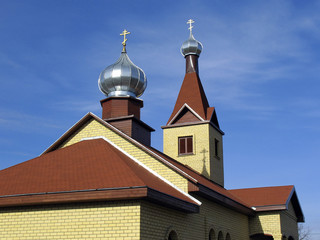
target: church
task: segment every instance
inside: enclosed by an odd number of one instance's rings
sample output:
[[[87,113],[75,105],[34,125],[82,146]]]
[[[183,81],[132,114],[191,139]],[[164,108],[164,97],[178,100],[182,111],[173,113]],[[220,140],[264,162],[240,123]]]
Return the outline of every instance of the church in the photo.
[[[151,147],[151,133],[155,130],[140,118],[140,112],[143,107],[143,101],[140,97],[146,89],[147,83],[146,73],[129,59],[126,48],[128,30],[123,31],[122,51],[118,60],[101,72],[98,83],[100,90],[107,97],[100,101],[103,115],[97,116],[90,112],[86,114],[39,156],[35,158],[0,171],[0,240],[27,239],[70,239],[185,240],[298,240],[298,222],[304,222],[304,217],[294,185],[284,186],[238,189],[225,189],[224,181],[223,131],[220,127],[215,108],[209,104],[200,79],[198,62],[203,46],[193,35],[191,18],[188,22],[190,33],[188,39],[182,44],[181,51],[186,63],[185,75],[171,114],[163,128],[163,152]]]

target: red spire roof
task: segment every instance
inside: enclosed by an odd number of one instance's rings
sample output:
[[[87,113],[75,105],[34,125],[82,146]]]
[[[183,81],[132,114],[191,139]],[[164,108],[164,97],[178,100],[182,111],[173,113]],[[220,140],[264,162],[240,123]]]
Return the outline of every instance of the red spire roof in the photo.
[[[190,73],[186,73],[185,77],[182,84],[174,109],[167,123],[167,125],[169,124],[183,106],[185,104],[192,108],[203,120],[210,120],[211,116],[207,114],[209,106],[209,104],[199,77],[195,71]],[[211,112],[213,111],[208,111]]]

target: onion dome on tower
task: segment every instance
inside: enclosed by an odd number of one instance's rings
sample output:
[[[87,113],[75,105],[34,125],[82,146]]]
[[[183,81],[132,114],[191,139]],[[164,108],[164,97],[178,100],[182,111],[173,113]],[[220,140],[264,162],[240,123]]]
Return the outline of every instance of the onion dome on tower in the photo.
[[[151,132],[155,130],[140,120],[140,111],[143,106],[143,101],[137,97],[142,95],[147,85],[147,79],[145,74],[142,69],[136,66],[129,58],[126,51],[126,35],[131,33],[125,30],[120,35],[125,36],[122,43],[123,47],[120,57],[115,63],[105,68],[101,73],[99,77],[98,83],[100,91],[108,97],[100,101],[102,108],[102,119],[109,123],[132,138],[146,145],[150,145],[151,141]]]
[[[184,57],[185,57],[188,55],[195,55],[199,57],[203,47],[202,46],[201,42],[197,41],[194,37],[192,33],[192,27],[193,29],[192,23],[194,23],[195,22],[191,19],[186,23],[190,24],[189,31],[190,29],[190,34],[188,40],[187,40],[182,44],[181,48],[181,52]]]
[[[185,57],[186,61],[186,73],[190,73],[195,72],[199,75],[198,64],[198,59],[202,50],[202,46],[201,42],[197,41],[194,37],[192,33],[192,27],[193,29],[192,23],[194,23],[193,19],[189,19],[187,23],[188,24],[190,25],[189,30],[190,30],[190,34],[188,39],[182,44],[181,49],[181,54]]]
[[[141,96],[146,88],[147,84],[147,79],[145,74],[143,70],[134,64],[129,58],[126,51],[126,35],[131,33],[126,30],[124,30],[122,34],[119,34],[124,36],[124,41],[122,42],[123,48],[122,52],[118,60],[113,64],[105,68],[101,73],[99,77],[98,84],[101,91],[103,93],[108,97],[115,96],[130,96],[135,98]]]

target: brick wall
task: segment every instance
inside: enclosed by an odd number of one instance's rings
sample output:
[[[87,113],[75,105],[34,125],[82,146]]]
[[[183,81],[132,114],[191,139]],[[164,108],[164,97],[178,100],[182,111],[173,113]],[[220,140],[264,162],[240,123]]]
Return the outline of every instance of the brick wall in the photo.
[[[208,138],[209,140],[208,124],[202,124],[200,125],[186,126],[173,128],[169,128],[163,129],[163,152],[173,158],[179,161],[184,164],[189,166],[206,176],[209,177],[210,164],[208,158],[209,160],[209,145]],[[178,155],[178,138],[186,136],[193,136],[193,154],[187,155]],[[203,150],[207,152],[204,154],[199,153]]]
[[[46,206],[6,208],[0,210],[0,240],[7,240],[22,239],[20,240],[34,239],[41,240],[62,239],[66,240],[71,239],[98,239],[116,240],[120,239],[133,240],[155,240],[164,239],[171,230],[175,230],[180,240],[209,239],[209,230],[213,229],[217,237],[220,231],[224,238],[229,234],[231,239],[238,240],[249,240],[248,233],[248,220],[246,216],[206,200],[207,199],[199,198],[203,203],[200,213],[189,214],[145,201],[124,201],[100,203],[84,203]]]
[[[168,128],[163,129],[163,152],[173,158],[181,162],[182,163],[191,167],[198,172],[211,179],[217,183],[223,186],[224,185],[223,162],[223,158],[222,135],[217,131],[209,124],[198,124],[196,125],[192,125]],[[193,154],[187,155],[178,155],[178,138],[184,136],[193,136]],[[220,153],[218,159],[215,155],[214,143],[215,139],[219,140],[219,147],[218,152]]]
[[[202,234],[203,230],[197,225],[195,223],[201,224],[201,220],[195,221],[195,218],[200,218],[199,214],[188,214],[178,211],[159,206],[148,202],[143,202],[141,206],[141,240],[153,240],[166,239],[168,232],[172,229],[176,231],[180,240],[185,239],[204,239]],[[189,230],[192,229],[192,231]]]
[[[282,236],[288,237],[291,236],[296,240],[298,240],[298,232],[297,219],[294,212],[292,204],[290,202],[288,210],[277,211],[267,212],[260,212],[254,217],[250,219],[250,235],[259,233],[270,234],[274,237],[274,240],[282,240]]]
[[[12,240],[19,239],[23,240],[34,239],[40,240],[45,239],[53,240],[51,239],[87,239],[103,240],[121,239],[136,240],[140,239],[140,203],[133,201],[128,201],[124,202],[92,203],[54,206],[28,207],[10,208],[0,209],[0,240]]]
[[[205,223],[206,227],[206,235],[210,234],[209,233],[210,229],[214,230],[216,237],[217,237],[219,232],[221,231],[223,235],[223,239],[227,238],[226,237],[227,233],[229,233],[231,240],[249,240],[249,227],[248,216],[245,215],[227,208],[220,205],[211,201],[209,201],[201,197],[197,196],[198,200],[202,201],[202,205],[200,209],[200,214],[206,219]]]
[[[163,207],[147,202],[142,202],[141,207],[141,240],[152,240],[165,239],[170,230],[174,230],[178,233],[179,240],[209,239],[209,233],[212,228],[215,233],[216,238],[221,231],[224,240],[229,233],[230,239],[239,240],[249,240],[249,234],[248,217],[244,215],[211,202],[201,197],[197,197],[202,203],[200,213],[187,214],[174,210]]]
[[[214,128],[210,125],[209,126],[209,136],[210,156],[210,162],[211,162],[210,166],[211,176],[212,174],[211,179],[222,186],[224,186],[224,172],[223,147],[223,143],[222,134],[220,133]],[[215,156],[215,140],[218,140],[218,156]]]
[[[292,237],[296,240],[298,240],[298,231],[297,218],[296,216],[292,205],[290,201],[287,211],[283,211],[280,213],[281,223],[281,230],[284,236],[286,236],[288,239],[290,236]]]
[[[250,218],[249,222],[250,224],[250,235],[261,233],[274,235],[274,237],[279,236],[281,236],[280,214],[278,211],[274,211],[272,212],[262,212],[258,213],[255,217]]]

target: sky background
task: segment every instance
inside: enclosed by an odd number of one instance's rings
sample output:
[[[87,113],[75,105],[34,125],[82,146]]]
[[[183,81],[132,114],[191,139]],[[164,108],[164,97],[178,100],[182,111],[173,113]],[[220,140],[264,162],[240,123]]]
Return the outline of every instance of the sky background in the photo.
[[[255,0],[247,1],[228,0],[220,1],[150,1],[52,0],[32,1],[0,0],[0,170],[39,155],[84,115],[90,111],[101,117],[100,100],[105,97],[98,89],[97,81],[100,73],[103,69],[117,60],[121,53],[123,36],[118,35],[126,28],[130,33],[127,43],[127,52],[132,61],[144,70],[148,79],[148,87],[141,97],[144,101],[142,120],[157,130],[152,135],[152,145],[162,151],[162,131],[160,127],[165,125],[173,109],[185,72],[185,61],[180,52],[180,46],[188,37],[187,19],[191,18],[195,20],[193,32],[196,39],[203,43],[203,50],[199,59],[200,77],[210,104],[216,108],[221,129],[225,132],[224,141],[225,185],[227,189],[266,186],[295,185],[306,220],[305,226],[312,231],[312,240],[320,240],[319,173],[320,165],[320,84],[319,80],[320,64],[320,1],[274,1]]]

